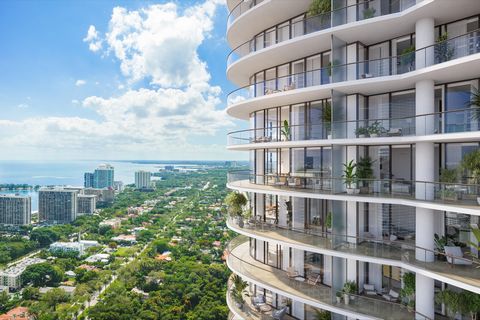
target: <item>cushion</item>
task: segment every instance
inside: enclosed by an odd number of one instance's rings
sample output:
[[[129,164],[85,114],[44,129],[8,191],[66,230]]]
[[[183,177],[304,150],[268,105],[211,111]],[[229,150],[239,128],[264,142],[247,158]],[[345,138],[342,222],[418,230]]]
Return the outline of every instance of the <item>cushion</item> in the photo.
[[[460,247],[456,246],[446,246],[444,247],[445,253],[446,255],[450,255],[454,257],[459,257],[459,258],[463,257],[463,253]]]
[[[375,290],[374,285],[369,284],[365,284],[363,285],[364,289],[364,290],[369,291],[373,291]]]
[[[396,292],[392,290],[390,290],[389,295],[394,298],[398,298],[399,297],[399,293]]]
[[[391,236],[390,234],[390,241],[393,241],[397,240],[397,236],[392,234]]]

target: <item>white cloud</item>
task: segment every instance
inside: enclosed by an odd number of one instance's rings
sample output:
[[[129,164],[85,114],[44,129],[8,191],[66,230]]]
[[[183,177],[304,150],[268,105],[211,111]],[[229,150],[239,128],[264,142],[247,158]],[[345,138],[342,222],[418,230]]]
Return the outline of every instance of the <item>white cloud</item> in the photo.
[[[102,49],[102,44],[103,40],[100,37],[98,32],[95,27],[96,26],[90,25],[88,30],[87,32],[87,36],[82,40],[85,42],[89,44],[89,48],[92,52],[96,52]]]
[[[86,82],[87,81],[83,80],[80,79],[76,81],[75,84],[77,86],[82,86],[86,84]]]
[[[60,150],[70,150],[68,156],[91,154],[96,157],[139,158],[143,156],[153,158],[183,157],[188,158],[214,158],[225,154],[224,144],[214,144],[210,142],[215,135],[233,125],[226,115],[220,97],[221,87],[211,85],[207,64],[199,57],[198,48],[211,33],[216,7],[223,1],[205,0],[204,3],[182,10],[174,3],[155,5],[132,11],[119,7],[114,8],[108,28],[103,37],[94,26],[90,26],[84,40],[92,51],[92,43],[104,43],[103,56],[109,52],[120,62],[120,70],[127,79],[120,79],[118,89],[122,91],[120,95],[111,97],[91,96],[81,100],[73,99],[71,104],[80,104],[96,113],[95,120],[76,117],[53,117],[29,119],[21,121],[0,121],[0,146],[16,145],[29,150],[34,148],[42,149],[42,156]],[[86,84],[86,80],[76,80],[77,87]],[[205,141],[206,145],[199,145],[197,141]],[[150,85],[141,85],[150,81]],[[224,141],[223,132],[220,141]]]
[[[22,103],[16,106],[18,107],[16,108],[23,109],[29,108],[29,105],[24,103]]]

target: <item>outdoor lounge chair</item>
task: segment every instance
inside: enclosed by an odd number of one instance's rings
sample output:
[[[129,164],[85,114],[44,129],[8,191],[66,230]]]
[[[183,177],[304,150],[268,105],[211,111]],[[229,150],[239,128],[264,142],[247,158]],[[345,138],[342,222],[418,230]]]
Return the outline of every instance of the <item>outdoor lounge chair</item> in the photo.
[[[396,302],[399,298],[399,293],[398,293],[393,290],[391,288],[388,294],[383,294],[382,297],[386,300],[392,302]]]
[[[251,298],[252,307],[253,305],[255,309],[259,310],[260,306],[267,304],[266,303],[265,296],[263,295],[258,295]]]
[[[472,261],[464,259],[462,259],[463,257],[463,251],[462,253],[461,247],[455,246],[445,246],[444,248],[448,263],[456,265],[471,265]]]
[[[375,288],[373,284],[364,284],[363,287],[363,293],[366,295],[377,295],[377,290],[376,292]]]

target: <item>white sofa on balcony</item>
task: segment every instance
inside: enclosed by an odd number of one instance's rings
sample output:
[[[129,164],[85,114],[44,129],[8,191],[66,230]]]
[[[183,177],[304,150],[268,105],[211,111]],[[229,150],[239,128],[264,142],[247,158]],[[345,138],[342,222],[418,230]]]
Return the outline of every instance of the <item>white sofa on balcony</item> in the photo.
[[[462,259],[463,257],[463,253],[461,249],[461,247],[455,246],[445,246],[444,248],[445,254],[447,258],[448,263],[456,265],[472,265],[472,261],[464,259]]]

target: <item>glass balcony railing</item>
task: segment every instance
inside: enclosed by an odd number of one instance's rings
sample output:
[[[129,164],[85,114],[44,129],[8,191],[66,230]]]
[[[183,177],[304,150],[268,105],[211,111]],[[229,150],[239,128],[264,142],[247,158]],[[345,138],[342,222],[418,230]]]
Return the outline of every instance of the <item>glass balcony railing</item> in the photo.
[[[470,55],[475,54],[480,52],[480,28],[476,31],[437,43],[431,46],[419,49],[402,55],[345,64],[336,64],[334,61],[330,66],[319,69],[274,78],[252,84],[235,90],[230,93],[227,98],[227,104],[231,105],[254,98],[288,91],[339,82],[396,75],[402,74]]]
[[[295,38],[348,23],[359,21],[390,14],[400,12],[416,4],[416,0],[390,0],[390,6],[381,5],[381,0],[370,0],[337,9],[330,12],[308,17],[304,19],[287,24],[269,31],[261,33],[252,39],[242,44],[230,52],[227,59],[227,66],[229,66],[241,58],[249,54],[282,42]],[[242,1],[232,12],[229,17],[228,26],[243,13],[256,5],[255,1]],[[256,1],[257,3],[262,1]]]
[[[390,137],[420,136],[434,134],[443,134],[463,132],[472,132],[480,130],[480,108],[468,108],[466,109],[420,115],[409,117],[367,119],[350,121],[326,122],[315,124],[293,125],[289,126],[286,133],[283,126],[241,130],[228,133],[228,145],[232,146],[256,143],[262,143],[288,141],[319,140],[332,138],[337,139]]]
[[[329,177],[325,170],[321,171],[308,170],[308,171],[279,174],[272,173],[263,175],[257,174],[253,174],[248,171],[237,171],[229,172],[227,178],[229,183],[240,186],[251,187],[259,186],[259,189],[265,189],[265,186],[276,189],[335,195],[352,195],[369,197],[396,198],[417,200],[461,206],[478,206],[477,199],[480,194],[480,185],[476,184],[469,184],[436,182],[414,181],[399,179],[356,179],[347,186],[345,179]]]
[[[228,16],[227,23],[227,29],[232,25],[235,20],[243,14],[259,4],[265,0],[241,0],[231,11]]]
[[[227,249],[228,254],[227,261],[230,268],[236,273],[242,276],[262,284],[267,287],[282,294],[289,294],[302,299],[324,307],[333,307],[339,310],[344,310],[349,313],[353,312],[359,315],[366,315],[384,319],[429,319],[417,312],[409,311],[406,306],[400,304],[356,294],[351,294],[349,304],[335,302],[335,290],[325,285],[317,284],[313,284],[298,277],[293,278],[288,276],[287,272],[261,263],[251,257],[249,253],[249,246],[247,237],[240,236],[231,241]]]
[[[480,262],[474,259],[469,259],[471,253],[462,251],[462,255],[447,255],[443,252],[422,248],[415,245],[415,239],[403,240],[377,239],[372,236],[357,237],[344,235],[339,235],[312,229],[300,229],[289,226],[281,226],[277,223],[268,223],[262,220],[263,216],[255,216],[240,224],[236,218],[228,217],[228,224],[235,229],[244,231],[253,237],[257,235],[270,238],[274,241],[283,241],[288,243],[303,244],[307,247],[312,247],[355,255],[362,255],[368,257],[400,261],[409,266],[439,273],[443,276],[474,286],[480,287]],[[445,269],[449,269],[449,275],[444,273]]]

